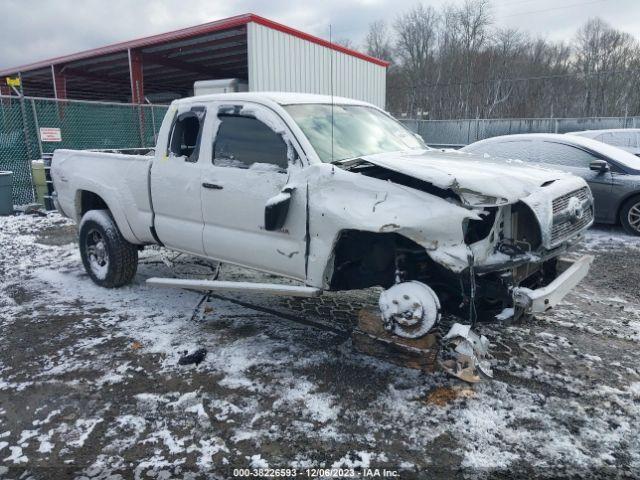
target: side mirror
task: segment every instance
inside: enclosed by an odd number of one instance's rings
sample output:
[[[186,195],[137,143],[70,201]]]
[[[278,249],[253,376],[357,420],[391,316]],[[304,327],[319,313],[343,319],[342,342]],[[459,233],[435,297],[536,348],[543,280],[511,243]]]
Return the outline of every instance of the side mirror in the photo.
[[[590,163],[590,170],[595,171],[600,173],[604,173],[610,171],[610,167],[608,163],[604,160],[595,160]]]
[[[270,231],[275,231],[279,230],[283,227],[286,220],[290,204],[292,193],[295,189],[294,187],[285,187],[279,194],[267,200],[265,207],[265,230]]]

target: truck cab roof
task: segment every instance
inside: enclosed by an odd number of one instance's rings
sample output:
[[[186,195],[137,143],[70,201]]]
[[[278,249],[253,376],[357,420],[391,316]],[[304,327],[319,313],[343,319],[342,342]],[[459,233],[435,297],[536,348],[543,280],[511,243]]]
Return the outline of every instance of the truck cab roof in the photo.
[[[196,102],[221,101],[250,101],[262,103],[266,103],[273,102],[281,105],[304,104],[328,104],[353,105],[359,105],[377,108],[366,102],[343,97],[325,95],[301,93],[285,92],[239,92],[235,93],[225,93],[204,95],[184,98],[173,101],[172,105],[190,104]]]

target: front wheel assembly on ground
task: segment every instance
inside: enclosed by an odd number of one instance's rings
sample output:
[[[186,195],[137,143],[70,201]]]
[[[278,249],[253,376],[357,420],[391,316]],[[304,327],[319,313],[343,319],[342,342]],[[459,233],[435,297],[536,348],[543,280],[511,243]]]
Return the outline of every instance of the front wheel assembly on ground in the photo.
[[[427,285],[417,281],[410,281],[396,284],[382,293],[379,300],[381,318],[385,331],[398,337],[397,344],[401,345],[429,334],[438,335],[440,347],[438,354],[438,363],[445,372],[464,381],[474,383],[484,378],[491,378],[492,374],[487,360],[489,343],[486,337],[477,334],[471,330],[471,325],[454,323],[447,334],[441,337],[440,332],[434,331],[441,318],[441,305],[435,292]]]
[[[381,294],[379,301],[379,305],[385,330],[402,338],[415,339],[426,335],[439,321],[441,316],[440,303],[436,294],[429,286],[417,281],[410,281],[396,284]]]

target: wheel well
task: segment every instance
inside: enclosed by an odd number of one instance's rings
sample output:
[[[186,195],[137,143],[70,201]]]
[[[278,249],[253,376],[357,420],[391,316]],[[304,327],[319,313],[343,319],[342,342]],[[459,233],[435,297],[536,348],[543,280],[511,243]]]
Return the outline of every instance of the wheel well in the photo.
[[[397,233],[384,233],[355,230],[345,230],[340,233],[333,252],[333,269],[329,284],[331,290],[346,290],[366,288],[374,286],[380,286],[387,288],[394,284],[395,280],[397,265],[404,271],[405,266],[399,264],[401,258],[411,256],[410,264],[415,265],[415,256],[428,259],[425,249],[416,243]]]
[[[621,200],[618,207],[615,220],[615,223],[618,224],[620,223],[620,217],[622,210],[622,209],[627,202],[632,199],[636,198],[640,199],[640,192],[635,192],[630,194],[626,197]]]
[[[79,192],[78,198],[79,203],[77,211],[80,218],[87,212],[91,210],[104,209],[108,210],[108,207],[105,201],[98,195],[89,191],[83,190]]]

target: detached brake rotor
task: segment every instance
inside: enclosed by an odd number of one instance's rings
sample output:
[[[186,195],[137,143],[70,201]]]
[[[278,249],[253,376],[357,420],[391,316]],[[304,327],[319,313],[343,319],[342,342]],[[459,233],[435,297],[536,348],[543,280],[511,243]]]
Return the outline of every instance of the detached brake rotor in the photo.
[[[379,305],[385,330],[402,338],[415,339],[426,335],[440,319],[440,303],[436,294],[429,286],[417,281],[398,283],[382,293],[379,300]]]

